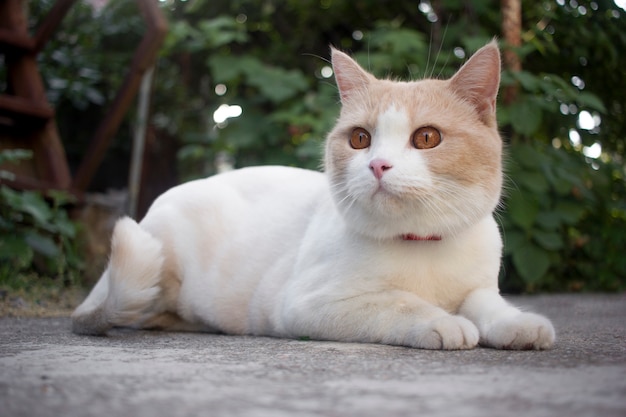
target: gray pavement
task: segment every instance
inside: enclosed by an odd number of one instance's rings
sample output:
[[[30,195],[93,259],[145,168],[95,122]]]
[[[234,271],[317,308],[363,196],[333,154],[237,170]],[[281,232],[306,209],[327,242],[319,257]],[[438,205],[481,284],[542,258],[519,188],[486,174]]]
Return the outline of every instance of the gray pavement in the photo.
[[[107,337],[89,337],[72,335],[68,318],[30,319],[0,318],[0,417],[91,416],[344,416],[568,416],[626,416],[626,294],[618,295],[565,295],[510,298],[513,302],[550,317],[556,326],[558,340],[554,349],[546,352],[512,352],[480,348],[470,351],[441,352],[388,346],[199,334],[116,330]]]

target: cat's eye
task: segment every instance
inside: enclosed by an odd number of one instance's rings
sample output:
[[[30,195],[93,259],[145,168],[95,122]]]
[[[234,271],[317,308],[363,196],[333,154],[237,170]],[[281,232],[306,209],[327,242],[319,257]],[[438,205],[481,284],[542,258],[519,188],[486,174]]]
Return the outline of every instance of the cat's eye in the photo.
[[[431,126],[426,126],[418,129],[413,133],[411,140],[414,147],[418,149],[429,149],[433,148],[437,146],[441,143],[442,139],[441,133],[435,128]]]
[[[370,146],[371,142],[371,137],[370,133],[366,130],[362,128],[355,128],[352,132],[350,140],[350,146],[354,149],[364,149]]]

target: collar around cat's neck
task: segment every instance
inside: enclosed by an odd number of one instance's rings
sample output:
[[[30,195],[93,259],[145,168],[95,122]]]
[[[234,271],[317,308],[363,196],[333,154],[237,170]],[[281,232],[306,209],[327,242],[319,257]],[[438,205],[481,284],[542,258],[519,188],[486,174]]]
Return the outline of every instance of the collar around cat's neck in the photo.
[[[405,234],[401,235],[402,240],[407,241],[439,241],[442,239],[441,236],[436,235],[420,236],[416,235],[412,233],[407,233],[409,234]]]

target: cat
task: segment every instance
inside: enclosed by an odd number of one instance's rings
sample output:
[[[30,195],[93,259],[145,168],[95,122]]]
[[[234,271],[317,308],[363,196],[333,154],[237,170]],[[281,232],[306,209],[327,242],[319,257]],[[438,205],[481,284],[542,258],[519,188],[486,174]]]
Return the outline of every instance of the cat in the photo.
[[[80,334],[104,334],[114,326],[149,329],[200,331],[398,345],[427,349],[470,349],[479,345],[503,349],[551,349],[555,340],[554,328],[548,318],[519,310],[500,297],[498,286],[502,241],[493,214],[500,201],[502,184],[502,142],[497,129],[495,113],[500,76],[500,53],[494,40],[479,50],[448,80],[427,79],[409,82],[376,79],[346,54],[331,47],[332,64],[342,106],[336,125],[328,135],[325,146],[324,173],[279,166],[245,168],[176,186],[157,198],[141,223],[123,217],[114,228],[109,265],[85,301],[72,314],[73,331]]]

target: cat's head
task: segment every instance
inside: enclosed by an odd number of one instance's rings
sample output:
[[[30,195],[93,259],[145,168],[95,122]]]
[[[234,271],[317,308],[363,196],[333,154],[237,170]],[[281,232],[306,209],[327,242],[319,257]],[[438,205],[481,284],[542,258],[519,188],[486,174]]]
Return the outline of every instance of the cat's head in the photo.
[[[326,143],[325,170],[329,178],[335,202],[349,227],[356,232],[378,239],[391,239],[409,236],[415,238],[445,238],[457,234],[490,214],[498,204],[502,183],[502,142],[496,126],[495,106],[500,78],[500,56],[496,43],[491,42],[473,55],[451,79],[404,82],[377,79],[363,69],[345,53],[332,49],[332,62],[342,104],[340,116]]]

